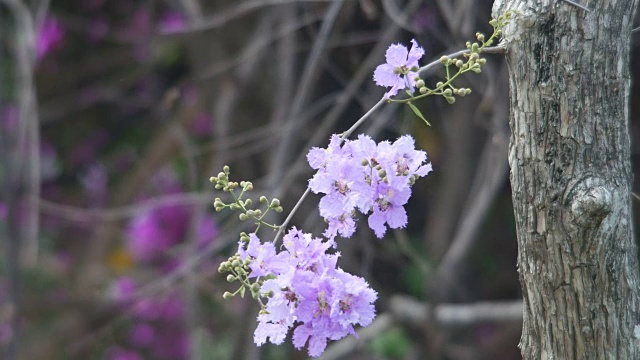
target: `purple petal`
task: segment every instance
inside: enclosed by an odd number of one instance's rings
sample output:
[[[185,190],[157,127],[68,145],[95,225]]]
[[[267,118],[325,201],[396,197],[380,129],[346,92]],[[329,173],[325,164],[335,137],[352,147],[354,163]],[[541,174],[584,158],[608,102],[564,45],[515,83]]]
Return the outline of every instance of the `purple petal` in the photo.
[[[381,64],[375,69],[373,78],[377,85],[387,87],[391,86],[395,86],[401,79],[400,75],[394,73],[393,65],[385,64]]]
[[[405,227],[407,223],[407,215],[404,207],[400,206],[395,206],[388,209],[386,214],[386,218],[387,222],[391,228],[396,229]]]
[[[419,46],[415,39],[412,39],[411,42],[412,42],[412,46],[410,51],[409,52],[407,60],[407,66],[411,68],[412,67],[419,67],[418,60],[420,60],[424,54],[425,52],[423,48]]]
[[[400,44],[393,44],[387,49],[386,56],[386,60],[388,64],[394,67],[400,67],[406,65],[407,59],[408,51],[406,47]]]

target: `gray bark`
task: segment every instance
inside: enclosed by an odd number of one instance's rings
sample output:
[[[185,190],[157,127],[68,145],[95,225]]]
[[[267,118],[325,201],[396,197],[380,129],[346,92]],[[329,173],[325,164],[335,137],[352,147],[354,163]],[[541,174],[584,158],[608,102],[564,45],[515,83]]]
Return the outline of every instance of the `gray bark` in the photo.
[[[494,5],[494,17],[510,9],[518,13],[504,32],[510,76],[511,136],[509,155],[513,201],[516,218],[519,250],[518,268],[524,299],[523,331],[520,346],[524,359],[640,359],[640,342],[634,335],[634,329],[640,322],[638,251],[634,241],[631,211],[631,181],[628,97],[630,89],[629,57],[632,22],[638,0],[575,1],[587,5],[592,11],[588,12],[560,0],[497,0]]]

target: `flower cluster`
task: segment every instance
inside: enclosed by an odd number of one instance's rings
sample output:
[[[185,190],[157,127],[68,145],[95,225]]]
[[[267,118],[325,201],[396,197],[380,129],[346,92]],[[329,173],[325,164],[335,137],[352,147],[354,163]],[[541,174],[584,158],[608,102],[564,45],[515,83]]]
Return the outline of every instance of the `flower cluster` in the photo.
[[[257,278],[256,283],[250,285],[255,297],[267,298],[258,317],[258,325],[254,334],[254,343],[261,345],[269,341],[275,344],[281,344],[291,328],[294,328],[292,340],[295,347],[299,349],[308,344],[308,355],[315,357],[323,353],[328,340],[336,340],[351,334],[356,335],[353,325],[368,326],[375,316],[375,309],[373,304],[377,297],[377,293],[369,287],[364,279],[345,272],[337,266],[338,253],[328,255],[327,250],[333,245],[333,241],[322,241],[298,230],[294,227],[283,237],[284,249],[278,253],[271,242],[262,243],[254,233],[241,239],[236,259],[221,265],[222,272],[228,270],[237,275],[229,275],[228,281],[239,280],[244,283],[251,278]],[[233,261],[236,269],[231,271]]]
[[[346,140],[343,145],[340,136],[333,135],[327,149],[315,148],[311,149],[307,156],[310,166],[318,170],[309,183],[309,188],[315,193],[325,194],[319,202],[320,215],[327,221],[328,227],[324,235],[332,241],[338,233],[344,237],[350,237],[355,231],[356,226],[354,218],[356,210],[369,215],[368,224],[379,238],[383,237],[388,226],[392,228],[403,228],[407,222],[407,215],[404,207],[411,195],[411,187],[416,179],[427,175],[432,169],[431,163],[425,163],[427,156],[425,152],[415,149],[413,138],[406,134],[393,142],[383,141],[378,144],[366,135],[361,135],[355,140]]]

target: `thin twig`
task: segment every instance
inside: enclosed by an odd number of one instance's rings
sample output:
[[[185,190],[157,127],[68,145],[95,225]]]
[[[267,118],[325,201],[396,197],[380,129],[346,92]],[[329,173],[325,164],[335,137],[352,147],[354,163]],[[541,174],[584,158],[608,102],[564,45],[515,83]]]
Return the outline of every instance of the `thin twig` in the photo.
[[[282,131],[278,146],[275,150],[270,170],[269,188],[274,188],[280,179],[282,172],[289,160],[288,156],[294,140],[298,138],[292,135],[301,124],[296,118],[299,114],[307,99],[308,93],[311,87],[314,76],[318,70],[318,66],[332,29],[339,14],[344,4],[344,0],[338,0],[332,4],[326,12],[319,32],[304,68],[303,74],[296,91],[288,117]]]
[[[570,0],[561,0],[571,5],[579,8],[584,10],[588,12],[590,12],[590,9],[582,5],[577,3]]]

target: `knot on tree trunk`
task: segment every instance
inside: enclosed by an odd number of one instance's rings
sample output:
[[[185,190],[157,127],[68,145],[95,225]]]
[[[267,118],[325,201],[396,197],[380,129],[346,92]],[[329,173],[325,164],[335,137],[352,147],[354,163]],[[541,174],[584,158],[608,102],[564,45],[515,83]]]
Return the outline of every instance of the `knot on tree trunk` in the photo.
[[[593,228],[599,226],[603,219],[611,212],[613,204],[612,205],[613,197],[609,186],[602,178],[595,176],[589,176],[579,180],[570,188],[566,197],[566,202],[570,210],[571,220],[574,224],[584,228]]]

